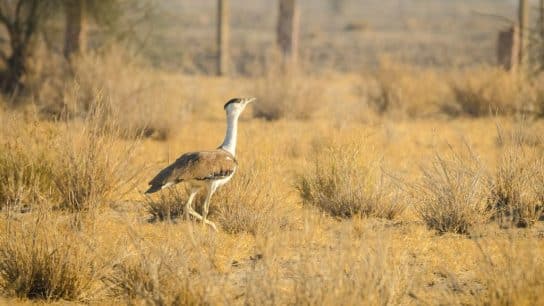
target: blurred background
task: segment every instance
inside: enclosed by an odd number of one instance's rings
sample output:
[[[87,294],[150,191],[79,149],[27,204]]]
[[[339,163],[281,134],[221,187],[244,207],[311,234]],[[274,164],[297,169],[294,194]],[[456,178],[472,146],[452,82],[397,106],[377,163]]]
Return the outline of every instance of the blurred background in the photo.
[[[540,0],[459,0],[455,1],[439,0],[294,0],[260,1],[222,0],[215,1],[117,0],[104,1],[94,0],[1,0],[0,5],[1,87],[6,106],[30,106],[43,118],[77,118],[85,115],[97,99],[109,105],[108,109],[137,134],[146,131],[169,130],[168,126],[180,117],[187,118],[196,111],[209,110],[212,102],[218,104],[232,96],[255,95],[262,101],[253,114],[270,120],[284,118],[307,119],[334,111],[338,121],[368,121],[370,116],[391,115],[404,118],[432,117],[485,116],[492,114],[522,114],[540,118],[544,107],[540,73],[544,59],[544,2]],[[171,115],[159,115],[165,108],[175,110]]]

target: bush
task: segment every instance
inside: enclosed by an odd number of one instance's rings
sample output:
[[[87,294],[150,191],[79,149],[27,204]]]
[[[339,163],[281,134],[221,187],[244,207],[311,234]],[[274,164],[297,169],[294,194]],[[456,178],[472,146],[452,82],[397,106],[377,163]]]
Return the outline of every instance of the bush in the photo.
[[[543,259],[544,253],[539,240],[531,237],[526,237],[522,239],[511,238],[504,241],[487,242],[483,240],[477,241],[481,252],[481,257],[478,261],[476,273],[482,279],[481,282],[484,287],[484,294],[475,302],[479,304],[492,305],[540,305],[544,303],[544,297],[542,293],[544,290],[544,263]]]
[[[529,81],[519,76],[498,68],[486,68],[483,69],[467,71],[455,77],[452,82],[451,86],[458,108],[458,113],[475,117],[501,114],[534,113],[536,110],[535,89]]]
[[[394,199],[388,187],[384,184],[383,177],[379,180],[368,167],[358,163],[359,158],[359,148],[348,146],[340,146],[338,147],[331,147],[327,150],[319,153],[313,158],[314,167],[299,177],[296,187],[305,205],[315,206],[334,217],[349,218],[358,215],[369,217],[374,217],[392,219],[399,215],[404,210],[404,206]]]
[[[308,119],[324,104],[323,87],[318,84],[316,80],[303,73],[296,68],[283,70],[276,68],[270,68],[264,76],[256,81],[254,92],[258,100],[253,107],[253,116],[260,118],[264,118],[268,120],[276,120],[284,118],[291,119]]]
[[[486,176],[476,157],[472,156],[465,158],[453,153],[451,157],[447,160],[437,155],[432,163],[432,165],[422,170],[423,174],[422,182],[413,188],[413,194],[416,212],[429,228],[433,229],[440,233],[447,233],[468,234],[477,226],[485,223],[490,219],[492,212],[488,207],[486,200],[489,185]]]
[[[83,244],[74,244],[75,240],[79,242],[82,238],[64,230],[60,225],[49,222],[43,223],[39,218],[33,225],[29,226],[14,223],[5,231],[0,234],[0,288],[5,295],[22,298],[54,300],[62,299],[67,300],[83,301],[89,297],[94,285],[99,279],[101,270],[95,259],[91,248]],[[42,216],[43,221],[48,219],[52,216]]]
[[[261,178],[271,176],[263,167],[254,163],[238,170],[233,179],[213,196],[210,209],[210,214],[212,218],[218,221],[224,231],[231,234],[244,233],[256,234],[270,231],[273,228],[282,228],[289,224],[286,213],[280,205],[282,201],[277,191]]]
[[[132,164],[136,142],[120,143],[115,136],[119,133],[114,133],[116,121],[109,121],[107,133],[102,120],[105,111],[100,104],[97,104],[84,123],[84,125],[73,131],[73,127],[70,122],[64,126],[65,130],[54,141],[55,158],[54,162],[55,170],[53,178],[55,190],[60,196],[59,208],[74,212],[85,211],[104,203],[121,197],[130,190],[132,182],[139,170]]]
[[[544,170],[542,167],[542,162],[538,159],[529,157],[520,146],[513,146],[505,149],[497,167],[496,172],[492,181],[492,187],[488,202],[489,207],[493,208],[495,213],[494,217],[502,227],[514,226],[519,227],[530,227],[539,219],[544,211],[544,203],[542,181],[538,181],[544,176]]]
[[[50,154],[43,148],[48,144],[38,135],[49,131],[40,130],[39,125],[31,125],[21,124],[25,119],[20,116],[7,117],[7,115],[1,118],[2,129],[0,135],[0,209],[7,207],[25,211],[29,209],[36,203],[44,203],[46,199],[55,198],[54,190],[53,178],[55,171]]]
[[[370,109],[379,114],[387,114],[400,117],[418,118],[434,116],[446,110],[452,102],[453,98],[448,84],[443,77],[436,72],[399,64],[388,61],[381,61],[379,69],[375,75],[374,82],[370,82],[367,89],[361,88],[367,96],[367,104]]]
[[[161,191],[157,198],[149,197],[146,198],[147,212],[151,215],[150,222],[159,221],[171,221],[183,216],[185,212],[185,206],[187,199],[187,195],[181,187],[174,187]]]
[[[17,206],[26,210],[36,204],[45,204],[74,212],[87,210],[105,201],[114,199],[126,192],[138,170],[131,164],[135,143],[120,144],[110,132],[106,135],[99,115],[93,115],[82,124],[71,122],[60,124],[55,129],[47,128],[48,125],[32,119],[18,118],[9,122],[9,129],[2,135],[4,139],[0,146],[0,208],[4,205]],[[37,126],[26,131],[26,126]],[[11,129],[18,132],[11,135]],[[109,122],[110,126],[114,126],[114,122]]]
[[[126,49],[117,47],[107,49],[100,53],[91,53],[75,58],[70,68],[64,67],[62,61],[51,62],[51,66],[34,76],[30,90],[34,96],[33,100],[41,114],[49,118],[59,119],[84,118],[94,109],[97,102],[101,103],[104,108],[105,122],[115,121],[117,128],[114,132],[128,138],[148,137],[161,140],[167,139],[171,134],[178,121],[188,117],[188,108],[182,103],[183,93],[180,86],[181,80],[177,78],[166,78],[165,74],[157,72],[144,64],[142,60]]]

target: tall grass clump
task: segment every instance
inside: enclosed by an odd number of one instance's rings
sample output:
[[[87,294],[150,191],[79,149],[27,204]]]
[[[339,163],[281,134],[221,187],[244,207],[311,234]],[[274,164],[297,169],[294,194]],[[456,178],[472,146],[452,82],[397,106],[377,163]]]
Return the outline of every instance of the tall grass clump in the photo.
[[[49,135],[52,133],[46,129],[41,130],[38,124],[28,124],[22,116],[14,116],[12,117],[7,115],[2,118],[0,137],[0,209],[7,207],[22,210],[30,210],[35,203],[43,203],[49,199],[54,198],[54,185],[52,180],[55,171],[50,152],[46,151],[47,142],[38,136],[42,133]]]
[[[447,233],[468,234],[476,227],[489,221],[491,213],[486,201],[489,184],[485,171],[475,156],[463,157],[453,152],[447,158],[437,155],[429,166],[422,168],[422,178],[420,183],[413,187],[413,195],[416,212],[429,228],[435,230],[439,233]]]
[[[488,202],[490,207],[494,208],[495,214],[494,216],[501,226],[506,227],[512,226],[519,227],[529,227],[535,224],[543,214],[544,210],[544,204],[543,197],[544,190],[541,179],[544,175],[544,170],[542,167],[542,157],[531,153],[528,148],[524,148],[519,138],[518,133],[514,132],[509,135],[504,136],[499,129],[499,139],[512,138],[510,141],[501,140],[501,143],[508,142],[500,148],[500,158],[492,180],[492,187]]]
[[[256,234],[269,231],[274,228],[279,229],[287,226],[290,222],[287,211],[281,205],[283,199],[279,195],[279,191],[272,187],[264,177],[274,176],[262,166],[254,163],[238,170],[234,178],[213,196],[210,211],[210,216],[219,223],[224,231],[231,234],[243,233]]]
[[[19,143],[4,143],[0,145],[0,209],[5,207],[26,210],[31,209],[34,204],[41,203],[52,196],[52,191],[53,187],[52,180],[54,169],[51,162],[43,151],[35,151],[25,144]]]
[[[188,195],[181,186],[177,186],[162,191],[155,197],[147,197],[145,200],[147,208],[147,211],[150,215],[150,222],[161,221],[172,221],[180,217],[184,216],[186,203]]]
[[[477,269],[477,275],[481,278],[481,282],[484,286],[482,297],[477,302],[478,304],[493,305],[540,305],[544,303],[544,297],[542,293],[544,290],[544,251],[542,247],[541,242],[534,238],[522,239],[517,239],[511,237],[504,241],[497,241],[491,242],[482,240],[478,242],[481,258],[478,262]]]
[[[270,67],[264,75],[256,81],[254,91],[258,101],[253,107],[253,114],[255,117],[262,118],[269,120],[288,119],[309,119],[324,103],[323,88],[316,79],[309,76],[297,68],[287,68],[283,69]]]
[[[296,187],[305,205],[314,206],[334,217],[349,218],[359,215],[369,217],[392,219],[399,215],[404,209],[403,205],[395,199],[390,189],[386,184],[383,176],[376,175],[375,170],[360,162],[362,152],[358,146],[343,145],[345,146],[334,146],[316,154],[313,158],[313,166],[299,176]]]
[[[138,245],[137,247],[126,254],[118,263],[114,264],[112,272],[102,279],[112,296],[134,303],[143,303],[149,305],[203,305],[205,300],[205,288],[196,275],[191,275],[188,267],[189,255],[176,244],[176,248]]]
[[[535,91],[538,87],[533,86],[533,84],[522,76],[513,74],[498,68],[482,68],[465,71],[454,77],[451,86],[457,106],[457,111],[459,115],[466,115],[474,117],[487,116],[497,114],[509,115],[514,114],[534,114],[537,110]]]
[[[380,227],[380,231],[366,227],[361,235],[351,232],[352,227],[339,228],[334,234],[334,243],[321,245],[320,239],[308,239],[312,234],[321,238],[330,233],[323,233],[309,225],[308,231],[301,231],[280,234],[273,237],[266,237],[262,251],[262,260],[256,262],[245,278],[245,291],[243,303],[247,305],[261,305],[269,303],[275,305],[401,305],[410,289],[409,266],[405,253],[395,248],[386,228]],[[285,255],[291,259],[278,264],[277,261]],[[294,249],[291,245],[298,245]]]
[[[48,75],[57,72],[54,77],[35,76],[34,84],[31,89],[35,103],[41,114],[48,118],[84,118],[93,110],[97,94],[104,97],[103,104],[107,110],[104,114],[108,120],[114,120],[117,124],[117,128],[114,132],[128,138],[147,137],[162,140],[169,138],[174,127],[180,119],[187,118],[188,114],[188,109],[182,101],[184,96],[180,79],[166,73],[157,71],[147,65],[132,52],[122,47],[109,47],[100,52],[93,52],[74,58],[69,68],[55,65],[42,70]]]
[[[366,95],[366,102],[369,108],[380,115],[386,114],[401,117],[415,118],[436,116],[443,112],[449,115],[448,110],[453,102],[453,98],[448,83],[438,72],[414,67],[385,60],[380,63],[380,67],[374,76],[374,82],[367,82],[366,87],[361,89]]]
[[[96,260],[93,250],[89,245],[81,242],[82,237],[77,236],[66,230],[62,225],[44,221],[54,216],[45,215],[38,218],[30,224],[16,223],[12,222],[0,235],[0,289],[4,296],[33,299],[83,301],[87,300],[92,296],[96,297],[96,291],[103,269]]]
[[[127,144],[120,143],[110,132],[104,132],[99,123],[92,115],[86,121],[79,131],[67,131],[63,138],[57,140],[56,147],[55,172],[53,178],[56,190],[60,196],[59,208],[73,212],[86,211],[101,204],[120,198],[128,191],[138,170],[132,163],[134,155],[135,143],[131,142]]]

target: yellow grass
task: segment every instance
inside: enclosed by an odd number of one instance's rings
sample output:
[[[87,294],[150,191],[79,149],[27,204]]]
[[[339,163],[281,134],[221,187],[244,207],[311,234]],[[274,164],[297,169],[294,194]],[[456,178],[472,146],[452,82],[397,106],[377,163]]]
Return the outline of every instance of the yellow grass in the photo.
[[[141,109],[116,120],[122,91],[134,92],[128,81],[117,88],[106,81],[109,72],[100,72],[103,89],[74,91],[90,93],[92,107],[99,101],[107,102],[102,116],[90,108],[76,116],[59,116],[60,121],[45,121],[42,104],[0,111],[0,208],[0,303],[25,303],[32,299],[100,304],[210,304],[261,305],[312,304],[343,305],[500,304],[535,305],[544,303],[544,244],[542,238],[544,227],[537,209],[528,214],[531,226],[502,228],[491,216],[495,211],[491,204],[498,191],[511,186],[507,194],[520,195],[524,207],[541,208],[544,195],[543,140],[544,122],[540,119],[520,121],[517,116],[486,116],[469,118],[444,111],[440,105],[443,92],[453,98],[449,81],[422,99],[417,96],[433,86],[419,84],[418,76],[400,78],[394,87],[382,89],[396,91],[391,111],[378,116],[365,102],[370,97],[359,89],[366,76],[350,75],[311,76],[322,88],[322,104],[303,120],[280,116],[272,122],[253,117],[250,109],[240,120],[237,158],[240,166],[234,178],[212,198],[210,218],[220,227],[217,233],[193,220],[179,218],[185,196],[181,185],[178,194],[141,195],[151,177],[183,152],[217,147],[225,133],[223,104],[229,97],[260,94],[253,92],[261,80],[249,79],[175,76],[141,67],[134,72],[136,81],[147,73],[183,89],[170,85],[137,93],[139,103],[157,93],[158,108],[149,113],[161,122],[176,114],[165,137],[152,137],[141,130],[129,136],[121,131],[140,125]],[[301,104],[292,105],[298,110],[312,106],[311,95],[303,95]],[[433,110],[421,118],[412,115],[429,106]],[[469,147],[471,156],[451,159],[451,152],[466,154]],[[431,71],[423,80],[441,82]],[[289,113],[290,101],[282,101],[281,110]],[[509,160],[507,152],[527,152]],[[524,178],[506,181],[511,172]],[[73,104],[85,101],[83,96],[72,97]],[[121,70],[114,78],[125,79]],[[149,222],[154,213],[158,222]],[[36,209],[20,209],[22,204]]]

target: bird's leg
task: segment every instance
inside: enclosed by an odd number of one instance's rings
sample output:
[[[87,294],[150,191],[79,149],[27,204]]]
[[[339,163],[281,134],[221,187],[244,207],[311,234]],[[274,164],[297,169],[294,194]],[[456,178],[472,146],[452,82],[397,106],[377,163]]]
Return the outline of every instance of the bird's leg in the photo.
[[[200,215],[195,211],[194,210],[191,205],[194,198],[197,193],[198,193],[199,189],[195,188],[192,188],[189,193],[189,197],[186,203],[185,210],[185,216],[186,220],[189,220],[189,214],[193,216],[199,220],[201,220],[203,219],[201,215]]]
[[[210,225],[217,233],[217,229],[215,224],[207,219],[207,215],[208,215],[210,201],[213,194],[215,190],[216,189],[212,187],[214,186],[210,186],[207,191],[207,193],[205,201],[203,206],[202,219],[203,225],[207,224]]]

